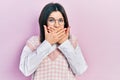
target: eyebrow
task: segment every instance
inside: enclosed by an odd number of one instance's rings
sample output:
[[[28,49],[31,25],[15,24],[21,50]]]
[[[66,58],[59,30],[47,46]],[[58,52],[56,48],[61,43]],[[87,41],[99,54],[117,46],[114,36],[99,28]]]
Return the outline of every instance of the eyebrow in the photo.
[[[56,19],[54,17],[47,17],[49,18],[53,18]],[[58,18],[61,19],[65,19],[63,18]]]

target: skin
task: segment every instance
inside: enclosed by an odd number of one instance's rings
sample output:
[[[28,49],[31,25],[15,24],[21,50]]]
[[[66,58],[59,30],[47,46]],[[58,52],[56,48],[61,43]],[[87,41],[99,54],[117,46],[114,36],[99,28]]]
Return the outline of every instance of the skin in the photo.
[[[56,43],[60,45],[61,44],[68,39],[69,34],[70,32],[70,28],[64,28],[64,23],[63,25],[59,25],[58,20],[58,19],[63,18],[62,14],[58,11],[55,11],[51,13],[49,17],[51,17],[55,19],[56,21],[54,25],[53,24],[51,25],[48,21],[47,25],[49,26],[44,25],[45,35],[45,40],[47,40],[51,45]],[[38,47],[40,43],[38,39],[38,42],[34,43],[36,44],[30,43],[32,42],[31,39],[27,42],[27,46],[33,51]]]
[[[51,13],[49,17],[51,17],[55,19],[55,21],[56,19],[55,24],[50,25],[52,24],[49,22],[47,22],[48,28],[45,24],[44,26],[45,34],[45,40],[47,40],[51,45],[57,43],[57,44],[61,44],[68,39],[69,34],[70,30],[69,28],[64,28],[64,24],[60,25],[58,21],[60,18],[63,18],[62,14],[58,11],[55,11]]]

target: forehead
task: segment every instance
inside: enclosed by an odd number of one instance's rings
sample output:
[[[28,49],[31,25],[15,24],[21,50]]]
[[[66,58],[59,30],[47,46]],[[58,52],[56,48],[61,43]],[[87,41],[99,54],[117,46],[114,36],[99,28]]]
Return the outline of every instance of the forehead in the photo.
[[[52,17],[56,19],[60,18],[64,18],[63,17],[60,11],[54,11],[48,16],[51,17]]]

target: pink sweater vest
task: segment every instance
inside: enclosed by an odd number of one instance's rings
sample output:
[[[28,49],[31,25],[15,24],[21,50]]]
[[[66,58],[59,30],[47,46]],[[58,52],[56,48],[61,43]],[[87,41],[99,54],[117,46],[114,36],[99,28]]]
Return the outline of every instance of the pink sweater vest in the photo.
[[[45,58],[43,60],[39,65],[37,69],[34,73],[33,78],[33,80],[76,80],[75,76],[71,70],[67,61],[64,55],[57,49],[52,52]],[[35,49],[39,43],[39,38],[38,36],[34,36],[30,39],[29,39],[28,43],[32,43],[30,44],[34,45],[36,46]],[[76,40],[72,39],[73,40],[70,40],[73,45],[74,48],[76,45]]]
[[[61,51],[56,50],[52,52],[49,56],[45,58],[39,66],[35,73],[34,78],[33,80],[75,80],[75,77],[72,72],[71,69],[70,69],[68,64],[65,58],[60,52]],[[58,54],[54,60],[51,58],[49,57],[54,54]]]

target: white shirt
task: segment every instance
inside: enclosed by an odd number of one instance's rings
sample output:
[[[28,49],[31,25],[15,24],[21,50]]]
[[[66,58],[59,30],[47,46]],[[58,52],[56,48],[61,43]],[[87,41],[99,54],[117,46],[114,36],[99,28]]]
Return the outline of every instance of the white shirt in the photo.
[[[70,67],[75,75],[80,75],[84,72],[85,72],[88,66],[87,65],[82,53],[80,48],[78,44],[77,44],[75,48],[74,47],[71,42],[70,40],[67,40],[60,45],[58,47],[56,44],[52,45],[47,41],[45,39],[37,48],[35,51],[32,51],[26,44],[25,47],[23,49],[20,60],[20,63],[19,68],[22,73],[26,76],[28,76],[34,73],[39,65],[45,57],[49,55],[51,52],[57,48],[62,52],[67,59],[68,63],[69,63]]]

